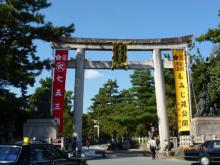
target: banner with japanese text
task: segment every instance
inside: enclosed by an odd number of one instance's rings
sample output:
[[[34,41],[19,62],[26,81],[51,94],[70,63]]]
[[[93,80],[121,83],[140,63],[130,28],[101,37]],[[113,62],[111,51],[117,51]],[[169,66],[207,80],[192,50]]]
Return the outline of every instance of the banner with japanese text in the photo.
[[[173,64],[175,80],[176,94],[177,109],[178,119],[178,130],[179,132],[186,131],[190,131],[190,109],[189,104],[188,85],[187,79],[186,60],[186,54],[185,50],[174,50],[172,51],[173,57]]]
[[[55,121],[59,127],[59,132],[62,133],[63,131],[63,120],[64,102],[65,87],[66,73],[68,56],[68,50],[56,50],[55,53],[55,64],[54,69],[53,88],[53,93],[52,114]]]

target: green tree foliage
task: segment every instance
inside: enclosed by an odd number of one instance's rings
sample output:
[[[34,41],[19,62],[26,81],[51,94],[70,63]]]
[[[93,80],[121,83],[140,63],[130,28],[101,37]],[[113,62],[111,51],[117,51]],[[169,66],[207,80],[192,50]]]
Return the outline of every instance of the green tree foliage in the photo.
[[[91,107],[89,108],[92,110],[93,114],[97,116],[96,119],[98,119],[103,116],[112,112],[112,108],[116,102],[117,98],[118,88],[117,82],[114,80],[108,80],[108,82],[104,84],[102,88],[99,89],[99,93],[92,99],[93,103]]]
[[[165,85],[166,94],[167,106],[167,110],[169,125],[170,131],[177,131],[177,116],[176,100],[176,96],[175,83],[173,70],[169,69],[166,69],[164,73]]]
[[[0,98],[1,111],[0,120],[0,144],[6,142],[13,140],[12,138],[16,138],[15,139],[22,136],[23,132],[23,122],[25,121],[29,114],[27,110],[26,112],[24,109],[24,105],[26,104],[23,99],[20,99],[16,98],[15,94],[13,94],[4,89],[0,89],[1,93]],[[11,139],[8,138],[10,137]]]
[[[58,40],[60,36],[69,36],[72,31],[73,33],[73,24],[67,27],[58,27],[54,26],[51,22],[45,22],[44,17],[39,11],[50,6],[47,0],[31,0],[2,0],[0,6],[0,32],[1,36],[0,41],[0,68],[0,87],[3,87],[7,85],[12,85],[18,88],[21,88],[24,93],[28,85],[33,85],[34,83],[35,76],[39,75],[42,68],[45,66],[49,68],[49,60],[40,61],[40,58],[36,54],[36,45],[32,42],[35,40],[42,40],[48,42]]]
[[[220,49],[218,45],[213,49],[213,50],[211,54],[206,58],[202,57],[202,56],[198,50],[197,54],[193,57],[192,66],[192,79],[194,90],[196,102],[198,102],[200,94],[204,91],[208,92],[209,98],[212,103],[217,103],[217,106],[220,107],[219,101],[220,99]]]
[[[41,79],[40,82],[41,86],[37,88],[36,89],[34,93],[30,96],[29,103],[30,106],[29,107],[31,110],[32,111],[31,116],[33,118],[51,118],[51,89],[52,79],[50,78],[46,78],[45,80]]]
[[[23,100],[22,102],[20,98],[15,97],[15,95],[8,89],[12,86],[17,88],[21,90],[23,97],[26,94],[27,86],[33,86],[35,81],[35,77],[40,74],[43,68],[50,68],[50,63],[47,59],[42,61],[36,54],[36,48],[35,41],[42,40],[47,42],[54,41],[58,41],[60,36],[69,36],[74,30],[73,24],[67,27],[63,26],[55,26],[50,22],[46,22],[44,16],[40,12],[41,9],[45,9],[51,5],[47,0],[0,0],[0,69],[0,84],[1,106],[1,118],[7,118],[9,124],[15,121],[11,114],[23,114],[23,110],[27,103]],[[4,127],[3,120],[0,120],[0,127],[6,128],[8,127]],[[17,119],[22,122],[23,118],[18,119],[18,117],[23,115],[17,115]],[[8,104],[10,101],[10,107]],[[9,135],[3,135],[6,137]],[[23,102],[20,104],[18,103]]]
[[[130,76],[131,78],[132,87],[131,90],[132,94],[136,101],[136,103],[135,104],[139,106],[140,109],[144,109],[147,105],[155,105],[155,94],[154,96],[155,91],[154,84],[154,80],[152,76],[151,75],[150,70],[145,70],[147,71],[134,71],[134,74]]]
[[[41,86],[37,88],[33,94],[30,97],[28,101],[30,106],[29,107],[31,110],[31,117],[34,118],[51,118],[51,95],[52,79],[50,78],[46,78],[45,80],[43,79],[40,80]],[[73,92],[71,91],[67,91],[65,92],[64,101],[64,130],[63,135],[66,137],[72,137],[73,127],[73,116],[72,112]]]
[[[146,71],[135,71],[133,75],[131,75],[132,88],[118,92],[118,86],[116,81],[110,80],[106,83],[99,89],[99,93],[95,95],[93,99],[93,103],[90,109],[90,113],[88,114],[87,123],[89,123],[89,120],[94,119],[98,120],[100,124],[100,134],[110,138],[113,134],[117,134],[121,136],[127,135],[129,134],[135,136],[145,136],[152,126],[157,126],[156,102],[155,97],[154,81],[149,70]]]
[[[70,138],[72,137],[73,129],[73,114],[72,110],[73,104],[73,92],[71,91],[66,91],[64,101],[64,115],[63,113],[64,117],[64,131],[63,133],[64,137]]]
[[[197,41],[201,42],[204,41],[211,41],[213,43],[220,43],[220,23],[217,28],[211,29],[208,30],[208,32],[202,35],[197,38]],[[218,16],[220,16],[220,12],[219,10]]]
[[[218,104],[220,108],[220,45],[217,45],[213,50],[209,58],[210,63],[210,67],[208,69],[210,76],[210,81],[208,85],[208,90],[210,94],[211,101],[219,103]]]
[[[220,102],[220,44],[220,25],[218,25],[218,27],[213,29],[209,29],[208,32],[202,35],[197,38],[197,41],[201,42],[205,41],[209,41],[215,44],[216,44],[213,49],[212,53],[206,58],[202,57],[199,51],[197,53],[193,58],[192,71],[193,82],[195,89],[195,93],[197,101],[200,93],[204,90],[208,92],[210,99],[212,103],[217,103],[217,106],[220,107],[219,100]],[[220,10],[218,15],[220,16]]]
[[[86,138],[95,139],[97,135],[95,128],[92,126],[94,126],[94,122],[93,122],[91,117],[93,116],[90,115],[90,111],[89,113],[83,115],[83,128],[82,132],[83,130],[82,136],[83,134],[83,139],[88,139]]]
[[[208,74],[209,75],[207,66],[207,62],[208,58],[206,59],[201,55],[199,50],[197,50],[197,53],[193,56],[192,61],[192,68],[191,66],[192,72],[192,80],[195,92],[195,94],[197,97],[196,99],[200,98],[199,97],[199,95],[202,90],[206,90],[206,85],[208,84],[209,80]]]
[[[145,130],[150,130],[151,128],[149,127],[155,126],[153,127],[157,128],[157,122],[158,120],[156,110],[156,104],[155,91],[154,80],[151,74],[150,70],[146,70],[142,71],[135,71],[133,75],[131,75],[131,78],[132,88],[130,89],[135,100],[135,104],[137,109],[139,121],[141,121],[144,126]]]
[[[116,80],[109,80],[99,89],[99,93],[95,95],[96,96],[92,99],[93,103],[91,107],[90,106],[91,115],[91,119],[96,120],[100,122],[100,131],[101,131],[105,134],[106,132],[111,133],[114,131],[114,127],[110,126],[109,128],[110,124],[104,121],[110,121],[110,113],[111,115],[114,111],[114,107],[117,102],[118,88],[118,86]]]

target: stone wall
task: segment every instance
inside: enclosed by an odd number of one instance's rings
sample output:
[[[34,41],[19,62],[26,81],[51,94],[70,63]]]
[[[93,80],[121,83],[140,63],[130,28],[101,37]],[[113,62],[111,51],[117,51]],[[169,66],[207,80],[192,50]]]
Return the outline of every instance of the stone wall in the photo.
[[[50,139],[48,138],[56,139],[58,136],[58,128],[54,120],[52,119],[28,119],[26,123],[24,123],[23,132],[23,136],[27,136],[31,138],[35,137],[41,139]]]
[[[191,136],[195,137],[200,136],[211,136],[215,135],[216,136],[220,136],[220,117],[195,117],[197,118],[193,118],[191,122],[191,130],[190,132]]]

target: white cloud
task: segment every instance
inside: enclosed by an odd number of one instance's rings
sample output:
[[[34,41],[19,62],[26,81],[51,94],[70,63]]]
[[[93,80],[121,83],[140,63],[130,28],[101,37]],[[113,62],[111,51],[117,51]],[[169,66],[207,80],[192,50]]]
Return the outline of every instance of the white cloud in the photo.
[[[95,79],[103,76],[103,74],[96,70],[86,70],[85,73],[85,78],[88,79]]]

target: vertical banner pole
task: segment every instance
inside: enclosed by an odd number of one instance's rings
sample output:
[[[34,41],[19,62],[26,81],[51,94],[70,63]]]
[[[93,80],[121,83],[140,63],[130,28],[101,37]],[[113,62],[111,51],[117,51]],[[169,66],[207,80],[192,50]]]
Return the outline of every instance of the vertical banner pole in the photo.
[[[56,50],[52,49],[52,58],[51,69],[52,67],[51,72],[51,80],[52,78],[51,87],[51,105],[50,110],[51,112],[51,116],[53,116],[53,87],[54,77],[55,63],[55,51]]]
[[[187,71],[188,85],[189,100],[189,105],[190,115],[190,119],[192,122],[192,107],[191,103],[192,105],[191,100],[191,83],[190,79],[191,81],[190,74],[191,76],[190,72],[191,74],[190,63],[190,57],[188,53],[188,48],[186,48],[186,59]]]

